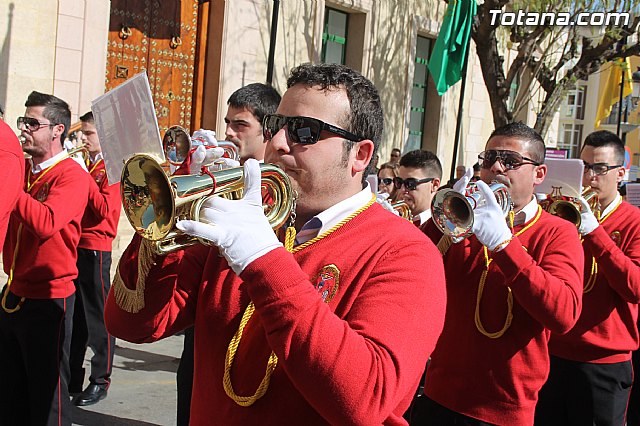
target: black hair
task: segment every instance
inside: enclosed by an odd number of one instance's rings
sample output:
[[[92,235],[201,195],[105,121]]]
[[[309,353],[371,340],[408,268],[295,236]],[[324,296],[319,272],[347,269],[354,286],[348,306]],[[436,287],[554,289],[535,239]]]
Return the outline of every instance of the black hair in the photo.
[[[435,154],[429,151],[419,150],[413,150],[403,155],[400,160],[400,166],[419,169],[422,169],[427,176],[435,178],[442,179],[442,169],[441,162]]]
[[[79,117],[80,121],[85,123],[89,123],[93,124],[94,122],[94,117],[92,111],[90,111]]]
[[[63,144],[70,126],[71,116],[69,105],[64,101],[52,95],[41,93],[36,91],[32,91],[25,102],[25,107],[33,107],[42,106],[44,107],[43,116],[49,120],[52,124],[61,124],[65,127],[60,137],[60,142]]]
[[[321,63],[317,64],[305,63],[292,69],[287,82],[287,88],[300,84],[311,87],[318,86],[325,91],[336,89],[344,89],[350,102],[350,112],[339,125],[348,131],[373,142],[374,146],[372,157],[376,154],[379,146],[384,126],[384,117],[378,91],[372,82],[358,72],[344,65],[329,63]],[[344,161],[356,142],[345,140],[343,144],[343,157]],[[364,180],[367,174],[375,172],[372,160],[363,176]]]
[[[509,137],[521,140],[526,143],[526,150],[531,157],[531,159],[541,164],[544,163],[546,150],[544,141],[540,134],[532,128],[521,122],[512,122],[495,129],[490,135],[489,140],[494,137],[499,136]]]
[[[281,100],[281,96],[272,86],[260,83],[252,83],[237,90],[229,97],[227,104],[235,108],[245,108],[251,112],[262,126],[265,114],[271,114],[275,113]]]
[[[585,139],[581,151],[586,146],[591,146],[595,148],[604,147],[613,147],[615,159],[617,165],[624,165],[625,153],[624,144],[620,138],[615,134],[606,130],[601,130],[590,133]]]

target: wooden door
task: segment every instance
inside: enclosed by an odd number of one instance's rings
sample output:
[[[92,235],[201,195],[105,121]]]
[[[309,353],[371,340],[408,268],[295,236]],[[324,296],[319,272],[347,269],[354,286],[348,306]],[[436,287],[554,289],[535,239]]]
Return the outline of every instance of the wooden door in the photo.
[[[192,127],[192,111],[196,68],[199,1],[193,0],[111,0],[111,7],[108,54],[106,76],[106,90],[110,90],[143,70],[147,71],[161,135],[172,125],[180,125],[189,131]]]

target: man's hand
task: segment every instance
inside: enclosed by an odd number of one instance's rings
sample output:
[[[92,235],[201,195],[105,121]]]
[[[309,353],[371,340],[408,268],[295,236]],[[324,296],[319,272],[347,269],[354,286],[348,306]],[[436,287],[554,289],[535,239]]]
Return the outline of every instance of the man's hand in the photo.
[[[209,166],[222,157],[224,153],[223,148],[217,147],[207,147],[200,145],[191,153],[190,170],[190,174],[196,174],[200,172],[201,168],[205,165]]]
[[[215,196],[208,199],[203,205],[199,213],[204,222],[185,220],[177,222],[177,228],[187,234],[205,239],[218,246],[232,269],[239,275],[251,262],[278,247],[282,246],[272,229],[263,211],[261,189],[261,173],[259,163],[253,159],[248,159],[244,165],[244,197],[239,200],[230,200]]]
[[[491,252],[498,248],[504,248],[502,243],[508,242],[512,237],[512,233],[507,224],[502,210],[496,199],[494,193],[486,183],[482,181],[476,182],[478,189],[486,200],[486,204],[479,207],[474,210],[474,221],[472,231],[476,236],[480,243],[487,247]]]
[[[594,231],[599,225],[599,223],[597,219],[593,213],[587,201],[584,197],[580,197],[579,201],[581,205],[581,223],[579,227],[579,233],[583,236],[587,235]]]

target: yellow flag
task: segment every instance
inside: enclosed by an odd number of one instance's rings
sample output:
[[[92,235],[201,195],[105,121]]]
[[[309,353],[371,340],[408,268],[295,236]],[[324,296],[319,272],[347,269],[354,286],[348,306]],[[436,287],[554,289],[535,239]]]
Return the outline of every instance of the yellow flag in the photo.
[[[612,107],[619,102],[620,96],[620,83],[624,72],[623,98],[632,93],[632,82],[630,61],[628,57],[623,61],[619,58],[611,62],[609,68],[603,72],[603,78],[606,78],[606,82],[599,100],[595,123],[595,129],[599,128],[601,121],[610,115],[612,111]],[[604,75],[608,71],[608,78]]]

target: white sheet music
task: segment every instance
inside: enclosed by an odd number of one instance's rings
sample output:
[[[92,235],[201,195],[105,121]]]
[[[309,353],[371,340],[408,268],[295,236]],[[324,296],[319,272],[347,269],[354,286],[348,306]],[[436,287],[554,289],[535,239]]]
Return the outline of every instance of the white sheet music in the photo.
[[[101,145],[109,183],[112,184],[120,182],[123,165],[133,154],[144,153],[157,156],[160,163],[164,162],[164,156],[161,139],[151,92],[146,72],[143,71],[115,88],[94,100],[91,108],[94,116],[95,124]]]
[[[552,193],[554,188],[560,187],[562,195],[575,197],[581,194],[584,165],[583,161],[579,159],[554,159],[550,158],[545,160],[548,170],[546,177],[542,184],[538,185],[535,189],[536,193],[548,194]]]

